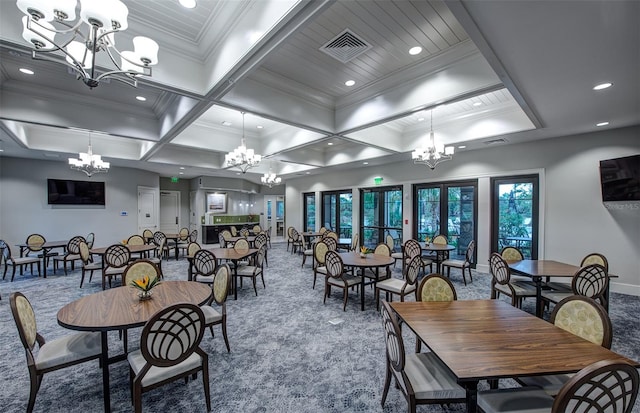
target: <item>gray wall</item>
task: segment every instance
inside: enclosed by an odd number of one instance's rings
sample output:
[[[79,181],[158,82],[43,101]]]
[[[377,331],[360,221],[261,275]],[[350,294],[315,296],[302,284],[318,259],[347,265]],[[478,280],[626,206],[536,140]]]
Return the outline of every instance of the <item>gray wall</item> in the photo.
[[[373,186],[373,176],[383,176],[383,185],[404,184],[404,218],[409,220],[403,229],[405,239],[412,236],[412,183],[478,178],[478,269],[486,271],[490,245],[490,177],[518,174],[539,173],[541,193],[540,257],[577,264],[586,253],[599,252],[608,257],[611,273],[621,277],[612,281],[612,290],[640,296],[640,202],[604,205],[601,199],[599,171],[599,160],[631,155],[640,153],[640,126],[587,134],[457,153],[452,161],[441,164],[433,172],[422,166],[414,165],[408,155],[406,161],[373,167],[362,167],[352,170],[288,180],[286,188],[286,226],[302,226],[302,192],[316,192],[316,211],[320,212],[320,191],[353,188],[354,206],[359,202],[358,188]],[[359,218],[355,206],[352,227],[359,228]]]

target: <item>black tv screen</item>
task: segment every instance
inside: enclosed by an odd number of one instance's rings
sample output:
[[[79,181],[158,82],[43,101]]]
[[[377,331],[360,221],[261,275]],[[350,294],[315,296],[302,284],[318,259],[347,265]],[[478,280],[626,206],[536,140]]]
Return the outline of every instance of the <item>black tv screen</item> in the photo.
[[[48,204],[57,205],[57,204],[68,205],[105,205],[105,182],[65,180],[59,179],[47,179],[48,197]]]
[[[602,198],[604,202],[615,201],[640,201],[640,154],[631,156],[600,161],[600,171],[602,194]]]

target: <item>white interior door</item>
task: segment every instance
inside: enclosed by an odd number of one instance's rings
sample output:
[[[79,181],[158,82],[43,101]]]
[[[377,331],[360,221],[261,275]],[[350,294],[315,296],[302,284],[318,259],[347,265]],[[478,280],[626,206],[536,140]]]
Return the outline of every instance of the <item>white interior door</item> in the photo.
[[[149,229],[153,232],[158,231],[158,213],[159,209],[158,192],[158,188],[144,187],[140,186],[138,189],[138,234],[142,234],[145,229]]]
[[[178,233],[180,228],[180,193],[177,191],[160,191],[160,231],[167,233]]]
[[[191,191],[190,194],[190,199],[189,220],[190,228],[189,226],[190,231],[195,230],[193,229],[198,229],[200,224],[199,223],[196,214],[197,192],[198,191]]]

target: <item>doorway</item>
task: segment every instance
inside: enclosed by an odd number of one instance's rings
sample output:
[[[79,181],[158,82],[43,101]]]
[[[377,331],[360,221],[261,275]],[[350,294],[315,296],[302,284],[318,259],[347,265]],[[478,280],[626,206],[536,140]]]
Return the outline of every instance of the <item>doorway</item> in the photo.
[[[146,228],[154,232],[158,230],[158,218],[159,204],[158,200],[159,196],[157,188],[138,186],[138,234],[141,234]]]
[[[178,233],[180,228],[180,191],[160,191],[160,231],[167,233]]]

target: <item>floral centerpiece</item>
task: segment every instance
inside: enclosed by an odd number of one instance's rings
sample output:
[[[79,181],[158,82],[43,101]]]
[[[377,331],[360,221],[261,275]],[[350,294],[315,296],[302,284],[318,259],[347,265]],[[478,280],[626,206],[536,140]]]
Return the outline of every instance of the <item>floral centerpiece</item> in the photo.
[[[138,297],[142,300],[150,299],[152,294],[152,289],[160,283],[158,277],[154,277],[152,280],[147,274],[143,278],[135,279],[132,281],[130,285],[138,290]]]
[[[366,258],[366,255],[369,254],[373,253],[373,250],[370,249],[365,246],[362,246],[360,249],[360,257],[362,258]]]

